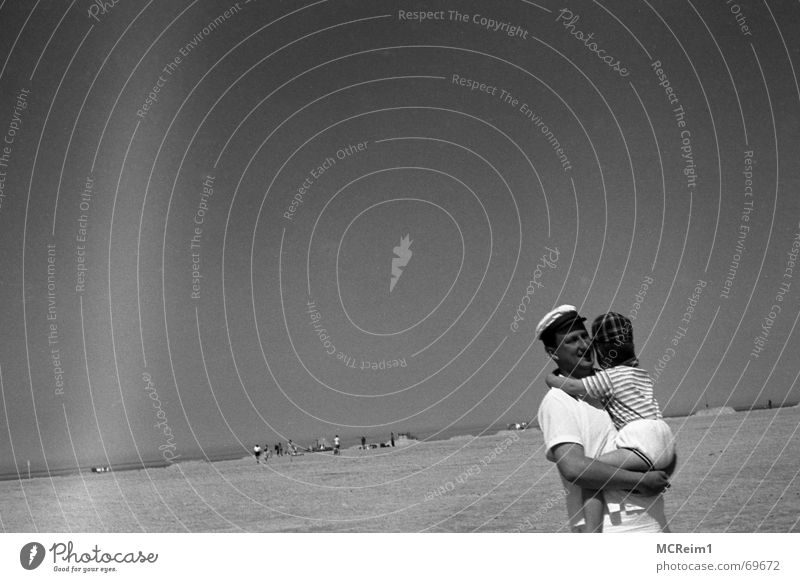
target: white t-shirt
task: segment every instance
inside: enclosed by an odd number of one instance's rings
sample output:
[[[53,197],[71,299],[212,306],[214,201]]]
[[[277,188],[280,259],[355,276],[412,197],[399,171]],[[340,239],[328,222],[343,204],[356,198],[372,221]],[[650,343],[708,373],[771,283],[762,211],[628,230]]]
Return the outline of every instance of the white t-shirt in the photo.
[[[552,450],[558,444],[575,443],[583,446],[585,456],[593,458],[616,448],[614,443],[617,433],[609,416],[605,411],[595,407],[581,399],[573,398],[560,389],[552,388],[545,395],[538,412],[538,421],[543,433],[547,459],[553,461]],[[606,504],[603,531],[611,533],[625,529],[634,522],[639,527],[666,525],[662,496],[646,497],[615,490],[605,490],[604,497]],[[561,478],[566,494],[566,503],[571,531],[578,531],[583,521],[581,488]],[[611,520],[609,513],[622,512]]]

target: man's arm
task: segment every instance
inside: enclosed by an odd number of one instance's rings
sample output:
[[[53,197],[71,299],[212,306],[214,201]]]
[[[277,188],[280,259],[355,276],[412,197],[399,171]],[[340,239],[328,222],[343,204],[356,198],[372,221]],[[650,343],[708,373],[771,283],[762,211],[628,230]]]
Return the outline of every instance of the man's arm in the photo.
[[[583,381],[579,379],[575,379],[560,375],[550,372],[545,379],[547,385],[552,388],[558,388],[572,396],[578,397],[585,396],[587,393]]]
[[[552,453],[558,469],[562,476],[568,481],[584,489],[603,490],[636,490],[644,496],[654,496],[663,491],[669,484],[667,474],[662,471],[650,471],[643,473],[620,469],[585,456],[583,446],[575,443],[561,443],[552,448]]]

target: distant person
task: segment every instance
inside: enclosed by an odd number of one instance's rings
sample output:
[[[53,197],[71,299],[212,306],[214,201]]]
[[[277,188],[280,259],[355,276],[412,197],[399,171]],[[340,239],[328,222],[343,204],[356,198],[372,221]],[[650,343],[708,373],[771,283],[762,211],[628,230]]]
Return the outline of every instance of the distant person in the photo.
[[[263,453],[265,462],[267,461],[271,454],[271,452],[268,443],[265,443],[263,450]]]
[[[296,451],[296,447],[293,442],[290,438],[287,444],[287,452],[290,456],[290,460],[292,460],[293,462],[293,457],[296,456],[297,452]]]
[[[338,435],[335,435],[334,440],[334,455],[339,455],[340,453],[340,440]]]
[[[261,447],[257,444],[256,444],[253,449],[253,453],[257,464],[260,464],[260,460],[261,452],[262,452]]]
[[[538,418],[544,439],[547,459],[556,464],[566,495],[566,505],[570,529],[575,532],[587,531],[584,514],[582,489],[603,491],[603,531],[612,533],[633,532],[668,532],[668,528],[664,511],[664,501],[660,493],[669,485],[667,472],[654,470],[641,472],[618,468],[594,458],[616,449],[617,432],[608,414],[589,399],[577,398],[558,388],[551,388],[545,395],[539,407]],[[588,332],[574,306],[562,305],[545,315],[536,327],[536,337],[542,341],[547,353],[557,365],[560,376],[579,379],[594,375]]]
[[[390,438],[392,448],[393,447],[395,446],[395,437],[393,431]]]
[[[279,441],[278,446],[279,452],[279,456],[283,456],[284,454],[283,443]]]
[[[361,439],[361,446],[362,450],[365,449],[366,449],[366,440],[365,436],[362,436]]]
[[[574,379],[550,373],[545,380],[549,387],[560,389],[577,398],[588,396],[601,402],[618,432],[615,442],[617,449],[598,456],[598,460],[613,466],[632,471],[667,470],[673,464],[675,457],[674,439],[670,427],[663,421],[661,411],[654,395],[654,382],[650,374],[640,368],[635,352],[631,320],[623,315],[611,312],[595,318],[592,327],[592,345],[602,370],[580,379]],[[583,489],[584,515],[588,532],[602,531],[604,504],[601,491]]]
[[[768,408],[771,409],[772,407],[772,403],[771,399],[769,400],[768,401]]]
[[[274,446],[275,455],[276,457],[280,456],[280,448],[279,443],[276,443]]]

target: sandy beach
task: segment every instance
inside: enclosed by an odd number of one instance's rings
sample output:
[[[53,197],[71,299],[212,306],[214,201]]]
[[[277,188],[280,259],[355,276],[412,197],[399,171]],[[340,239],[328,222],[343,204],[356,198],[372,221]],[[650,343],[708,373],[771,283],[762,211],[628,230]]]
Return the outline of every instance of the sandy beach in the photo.
[[[555,467],[545,460],[541,432],[533,429],[472,438],[460,437],[445,441],[411,443],[394,449],[346,450],[337,458],[329,453],[275,458],[257,465],[252,458],[212,463],[193,461],[175,464],[167,468],[0,482],[0,523],[5,532],[295,532],[562,532],[566,514]],[[681,462],[666,497],[667,515],[675,532],[800,532],[800,411],[798,407],[713,416],[668,419],[676,435]]]

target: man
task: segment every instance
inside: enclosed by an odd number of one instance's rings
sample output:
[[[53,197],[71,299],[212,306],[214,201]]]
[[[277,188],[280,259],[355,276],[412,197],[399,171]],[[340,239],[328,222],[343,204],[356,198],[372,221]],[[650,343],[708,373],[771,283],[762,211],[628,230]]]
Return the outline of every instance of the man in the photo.
[[[603,522],[603,531],[608,533],[631,532],[655,532],[668,531],[661,492],[669,485],[667,474],[661,471],[637,472],[622,470],[594,459],[601,454],[613,449],[616,432],[609,416],[597,403],[590,404],[588,399],[578,399],[559,389],[551,388],[543,399],[538,412],[539,424],[543,432],[547,458],[556,464],[565,489],[568,516],[571,531],[581,532],[584,524],[581,488],[603,490],[606,505]],[[588,333],[574,306],[562,305],[544,316],[536,327],[536,337],[542,340],[546,351],[557,365],[560,374],[574,378],[582,378],[594,373]],[[637,490],[640,495],[625,492]]]

